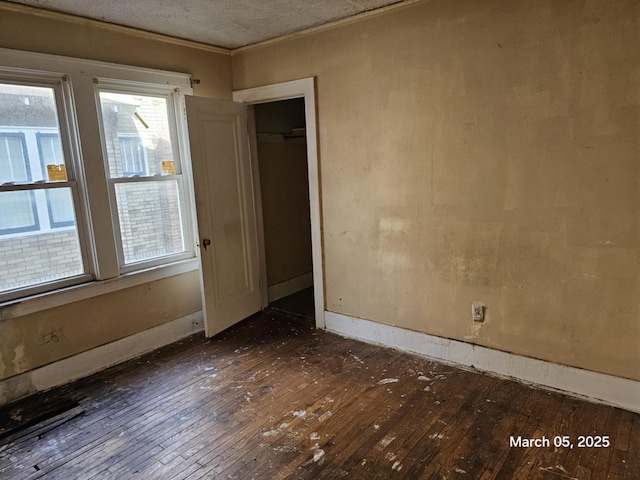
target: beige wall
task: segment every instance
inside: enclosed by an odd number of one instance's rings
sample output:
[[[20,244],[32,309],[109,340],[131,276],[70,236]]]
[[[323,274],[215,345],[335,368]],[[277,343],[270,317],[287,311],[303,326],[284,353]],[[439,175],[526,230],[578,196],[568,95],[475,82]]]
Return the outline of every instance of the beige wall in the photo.
[[[188,73],[202,82],[194,87],[194,95],[226,99],[231,99],[231,72],[229,55],[198,48],[194,48],[153,39],[143,34],[127,33],[107,26],[103,28],[98,27],[96,22],[85,21],[71,17],[69,21],[52,19],[49,15],[33,15],[38,10],[17,8],[0,0],[0,47],[103,61],[107,62]]]
[[[0,319],[0,379],[9,377],[55,361],[134,334],[201,310],[201,303],[198,271],[149,283],[21,317],[10,319]]]
[[[316,75],[317,79],[326,299],[328,310],[640,381],[640,281],[639,268],[640,144],[640,17],[636,0],[576,0],[435,0],[406,6],[366,20],[237,52],[233,57],[234,88],[243,88]],[[486,302],[488,319],[481,327],[471,321],[471,301]]]
[[[258,141],[258,155],[263,214],[267,277],[267,286],[271,286],[312,272],[311,239],[306,144],[303,140],[290,140],[284,141]]]
[[[201,311],[199,273],[192,272],[22,317],[3,319],[0,309],[0,379],[6,378],[193,313]],[[193,89],[195,95],[227,99],[231,98],[231,80],[230,59],[227,55],[150,39],[137,34],[130,35],[108,29],[99,28],[87,22],[68,22],[16,12],[13,8],[6,10],[0,2],[0,47],[77,57],[189,73],[202,82]]]

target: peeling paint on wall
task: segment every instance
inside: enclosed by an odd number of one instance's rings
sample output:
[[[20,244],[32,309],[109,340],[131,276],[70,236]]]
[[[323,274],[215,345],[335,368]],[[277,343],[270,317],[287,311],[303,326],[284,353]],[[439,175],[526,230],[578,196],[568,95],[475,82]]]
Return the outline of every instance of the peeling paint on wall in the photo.
[[[20,373],[24,371],[27,364],[25,357],[25,346],[22,344],[17,346],[14,350],[13,367],[14,373]]]
[[[6,366],[4,362],[3,356],[1,350],[0,353],[0,378],[4,378],[5,373],[6,369]]]

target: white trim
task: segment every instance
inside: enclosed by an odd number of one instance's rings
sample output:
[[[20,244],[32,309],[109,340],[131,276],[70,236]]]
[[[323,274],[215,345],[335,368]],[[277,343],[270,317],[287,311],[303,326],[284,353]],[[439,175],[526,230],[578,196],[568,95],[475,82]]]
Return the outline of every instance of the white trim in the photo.
[[[0,49],[0,61],[3,67],[13,67],[18,75],[35,75],[37,71],[70,76],[73,84],[73,78],[90,77],[92,82],[94,78],[103,78],[156,85],[164,84],[179,88],[186,94],[192,94],[190,74],[146,68],[64,56],[1,48]]]
[[[33,370],[11,377],[0,382],[0,406],[40,391],[48,390],[94,373],[174,342],[203,330],[203,321],[202,312],[198,312],[92,349]]]
[[[325,314],[327,330],[348,337],[370,343],[398,349],[417,354],[465,369],[475,369],[498,377],[512,379],[584,399],[613,406],[640,413],[640,382],[518,355],[450,339],[443,338],[327,311]]]
[[[92,282],[52,291],[0,304],[0,321],[23,316],[75,302],[129,288],[197,270],[199,269],[199,261],[197,257],[191,259],[129,273],[108,280]]]
[[[268,297],[268,290],[265,245],[264,222],[262,203],[262,193],[260,181],[259,164],[257,144],[257,136],[255,120],[255,111],[253,105],[247,105],[247,120],[250,162],[251,166],[251,177],[253,197],[253,201],[255,210],[256,228],[258,240],[259,281],[261,296],[261,304],[262,308],[267,307],[269,302]]]
[[[317,328],[325,328],[324,291],[324,276],[321,215],[320,179],[318,151],[316,104],[315,91],[315,77],[301,79],[270,85],[256,87],[233,92],[233,100],[247,104],[257,104],[295,98],[304,98],[307,141],[307,152],[310,208],[312,252],[315,315]],[[255,138],[249,140],[255,142]],[[264,249],[261,253],[264,257]]]
[[[313,274],[311,272],[305,274],[268,287],[268,302],[270,303],[307,288],[313,286]]]

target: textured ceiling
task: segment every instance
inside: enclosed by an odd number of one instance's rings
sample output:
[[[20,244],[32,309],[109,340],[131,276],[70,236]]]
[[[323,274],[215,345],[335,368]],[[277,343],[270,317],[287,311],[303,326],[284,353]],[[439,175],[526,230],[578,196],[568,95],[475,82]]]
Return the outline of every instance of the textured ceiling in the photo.
[[[400,0],[188,0],[11,0],[17,3],[103,21],[232,49],[293,33],[395,3]]]

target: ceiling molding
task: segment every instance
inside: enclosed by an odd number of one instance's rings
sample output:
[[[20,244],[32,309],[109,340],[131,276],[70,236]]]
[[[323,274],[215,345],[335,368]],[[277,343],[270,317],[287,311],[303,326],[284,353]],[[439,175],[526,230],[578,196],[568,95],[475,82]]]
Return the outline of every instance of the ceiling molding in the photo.
[[[139,29],[110,23],[78,16],[60,12],[52,11],[6,1],[0,1],[0,10],[21,13],[59,21],[63,21],[76,24],[133,36],[145,39],[163,42],[183,47],[192,48],[214,53],[226,55],[230,55],[232,51],[228,49],[197,42]]]
[[[359,22],[369,18],[384,14],[390,11],[407,7],[414,4],[423,2],[426,0],[399,0],[397,2],[387,6],[378,8],[345,18],[321,25],[313,27],[297,32],[256,43],[230,50],[232,56],[239,53],[254,49],[272,45],[292,39],[310,35],[344,26],[350,24]]]

